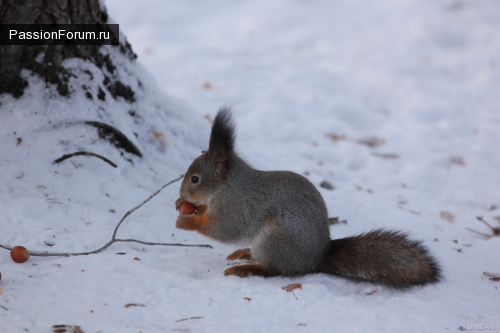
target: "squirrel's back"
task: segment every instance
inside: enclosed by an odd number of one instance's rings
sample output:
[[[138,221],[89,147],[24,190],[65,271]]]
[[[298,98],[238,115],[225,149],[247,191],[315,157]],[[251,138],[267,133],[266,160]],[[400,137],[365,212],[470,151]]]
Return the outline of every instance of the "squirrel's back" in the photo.
[[[299,275],[316,271],[320,265],[330,240],[327,211],[325,204],[319,192],[310,181],[298,174],[286,171],[268,171],[248,170],[249,166],[236,155],[232,155],[231,167],[228,177],[229,181],[219,187],[213,194],[211,200],[212,204],[207,213],[212,215],[219,223],[215,223],[210,233],[212,237],[223,242],[251,246],[254,259],[266,266],[267,270],[282,275]]]

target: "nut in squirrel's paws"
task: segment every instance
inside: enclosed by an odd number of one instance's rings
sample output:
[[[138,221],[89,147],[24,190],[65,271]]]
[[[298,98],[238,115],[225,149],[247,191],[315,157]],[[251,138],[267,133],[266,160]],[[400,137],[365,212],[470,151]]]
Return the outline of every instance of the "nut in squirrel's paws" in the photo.
[[[206,210],[202,205],[202,210],[197,212],[190,215],[182,214],[178,215],[176,223],[176,227],[184,230],[197,231],[205,235],[210,237],[209,231],[207,231],[207,227],[210,223],[210,217],[204,213]]]
[[[188,215],[197,214],[197,207],[193,204],[189,202],[182,202],[179,207],[179,213],[182,215]]]

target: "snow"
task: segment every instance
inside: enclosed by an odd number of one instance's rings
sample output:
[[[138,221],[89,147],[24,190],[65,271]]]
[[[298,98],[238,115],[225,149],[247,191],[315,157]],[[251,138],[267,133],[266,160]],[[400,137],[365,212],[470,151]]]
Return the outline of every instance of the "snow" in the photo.
[[[500,236],[486,240],[466,228],[491,233],[476,217],[480,216],[497,228],[500,205],[500,100],[497,89],[500,84],[500,4],[495,0],[383,1],[203,1],[105,1],[108,11],[140,58],[134,64],[112,48],[104,48],[118,67],[117,77],[138,91],[134,104],[119,99],[98,100],[95,82],[102,82],[102,74],[90,63],[70,59],[65,65],[75,71],[89,70],[95,83],[84,74],[71,79],[72,98],[60,98],[55,89],[25,71],[30,86],[18,101],[7,95],[0,96],[0,170],[0,245],[23,245],[31,251],[70,252],[92,251],[108,242],[120,217],[170,180],[182,173],[207,144],[211,124],[203,116],[213,117],[221,105],[232,105],[237,126],[237,150],[252,166],[265,170],[287,169],[307,176],[321,191],[330,214],[348,222],[331,227],[331,236],[337,239],[381,227],[408,231],[427,245],[443,266],[445,279],[440,283],[401,292],[318,273],[294,278],[225,277],[226,256],[236,248],[175,228],[175,205],[180,183],[172,184],[125,220],[117,237],[164,243],[211,244],[214,249],[141,245],[136,243],[116,243],[100,254],[76,257],[32,257],[24,264],[13,263],[8,251],[0,248],[0,332],[50,332],[53,324],[79,325],[85,332],[449,332],[471,329],[500,327],[499,282],[491,281],[482,272],[500,273]],[[105,122],[119,129],[143,152],[142,158],[118,150],[98,137],[96,129],[80,122],[89,120]],[[78,156],[53,165],[54,159],[79,150],[91,151],[113,160],[117,169],[94,157]],[[90,102],[80,87],[87,83],[95,97]],[[303,287],[289,294],[282,287],[297,282]],[[331,191],[318,186],[325,179],[336,187]],[[379,145],[370,147],[359,140]],[[129,303],[145,305],[125,307]]]

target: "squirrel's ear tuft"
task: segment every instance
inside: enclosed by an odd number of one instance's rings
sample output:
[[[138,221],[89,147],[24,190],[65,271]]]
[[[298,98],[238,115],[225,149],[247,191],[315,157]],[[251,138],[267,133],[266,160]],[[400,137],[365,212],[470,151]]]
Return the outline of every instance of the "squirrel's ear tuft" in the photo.
[[[213,123],[208,152],[215,160],[217,162],[225,160],[229,153],[233,150],[234,146],[235,136],[235,127],[232,119],[231,112],[230,108],[226,107],[222,107],[219,111],[215,118]]]

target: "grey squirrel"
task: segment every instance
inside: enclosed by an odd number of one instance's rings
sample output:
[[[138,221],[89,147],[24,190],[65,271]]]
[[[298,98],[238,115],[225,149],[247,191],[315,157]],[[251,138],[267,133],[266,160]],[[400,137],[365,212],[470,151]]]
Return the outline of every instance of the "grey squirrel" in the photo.
[[[352,237],[331,240],[326,205],[320,193],[311,182],[301,175],[287,171],[260,171],[253,168],[234,152],[235,129],[230,110],[224,107],[218,113],[213,123],[208,150],[192,162],[184,176],[180,191],[180,197],[176,202],[176,209],[181,210],[175,226],[180,229],[197,231],[204,235],[224,243],[250,246],[251,248],[240,249],[228,256],[228,260],[245,259],[254,263],[233,266],[225,270],[225,275],[248,276],[291,276],[322,272],[340,276],[357,281],[366,281],[398,289],[438,282],[441,277],[441,270],[436,260],[420,241],[411,240],[406,233],[398,231],[376,230]],[[192,205],[194,212],[185,213],[182,205]]]

